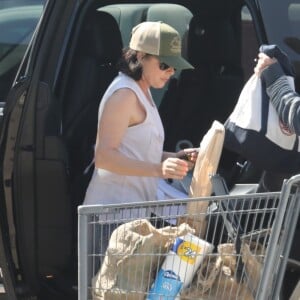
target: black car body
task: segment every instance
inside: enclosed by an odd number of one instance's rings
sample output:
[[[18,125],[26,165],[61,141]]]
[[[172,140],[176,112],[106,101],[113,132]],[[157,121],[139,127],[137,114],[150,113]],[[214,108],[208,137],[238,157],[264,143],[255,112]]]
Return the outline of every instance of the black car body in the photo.
[[[0,132],[1,171],[0,200],[0,260],[1,274],[4,290],[0,295],[0,299],[77,299],[77,269],[77,206],[82,203],[89,176],[83,172],[92,160],[97,121],[97,110],[102,93],[116,74],[115,65],[122,47],[127,45],[131,28],[140,22],[147,20],[161,20],[175,27],[182,35],[184,43],[183,55],[197,68],[197,75],[192,75],[186,85],[176,90],[172,89],[183,74],[177,74],[164,91],[152,91],[166,130],[166,150],[174,151],[181,140],[197,146],[214,119],[224,122],[233,108],[243,85],[253,72],[254,62],[260,44],[277,44],[290,56],[296,71],[296,89],[300,92],[300,0],[177,0],[172,1],[74,0],[62,1],[48,0],[41,6],[43,13],[36,17],[36,31],[31,30],[32,37],[27,48],[18,59],[18,70],[10,71],[5,87],[1,85],[1,98],[4,108]],[[220,171],[231,185],[244,179],[234,177],[237,157],[232,153],[225,153],[220,164]],[[198,21],[196,32],[188,32],[191,19]],[[258,180],[261,170],[256,170],[247,181]],[[283,292],[287,297],[289,291]],[[108,15],[113,16],[114,21]]]

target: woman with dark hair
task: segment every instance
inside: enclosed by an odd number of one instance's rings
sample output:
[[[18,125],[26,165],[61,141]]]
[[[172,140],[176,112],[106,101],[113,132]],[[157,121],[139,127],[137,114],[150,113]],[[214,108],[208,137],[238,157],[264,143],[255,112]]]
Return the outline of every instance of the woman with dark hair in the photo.
[[[119,63],[120,72],[108,88],[101,101],[98,116],[98,129],[95,150],[95,169],[86,193],[84,204],[96,204],[127,203],[139,201],[147,201],[157,199],[158,178],[182,179],[194,165],[197,155],[193,149],[184,149],[177,153],[163,152],[164,134],[162,123],[150,91],[150,87],[157,88],[163,88],[177,69],[193,68],[190,64],[181,57],[181,39],[177,31],[167,24],[160,22],[144,22],[133,28],[129,48],[124,51],[123,56]],[[183,155],[191,153],[189,160],[180,159]]]

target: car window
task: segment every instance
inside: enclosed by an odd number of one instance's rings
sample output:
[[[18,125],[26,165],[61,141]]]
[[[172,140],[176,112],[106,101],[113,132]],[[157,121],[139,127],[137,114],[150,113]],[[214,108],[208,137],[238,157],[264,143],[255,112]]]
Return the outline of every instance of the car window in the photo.
[[[264,0],[260,0],[262,15],[269,44],[275,44],[279,45],[282,50],[286,52],[291,59],[294,65],[296,72],[296,90],[300,91],[300,45],[300,38],[299,40],[300,32],[300,20],[299,16],[300,8],[300,0],[288,0],[282,1]],[[275,23],[274,20],[281,20]],[[272,10],[268,9],[268,7],[272,7]]]
[[[0,102],[5,102],[6,97],[14,79],[16,72],[28,45],[42,12],[45,0],[33,1],[22,1],[1,1],[0,4]]]

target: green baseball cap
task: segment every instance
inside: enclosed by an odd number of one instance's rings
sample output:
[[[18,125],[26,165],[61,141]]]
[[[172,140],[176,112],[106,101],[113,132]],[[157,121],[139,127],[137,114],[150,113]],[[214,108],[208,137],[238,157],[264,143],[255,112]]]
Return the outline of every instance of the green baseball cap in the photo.
[[[139,24],[132,29],[132,33],[130,42],[129,47],[134,50],[144,52],[153,55],[158,56],[159,60],[164,63],[178,70],[189,69],[194,67],[186,61],[181,55],[181,38],[178,32],[174,28],[167,24],[159,21],[157,22],[149,22],[143,22]]]

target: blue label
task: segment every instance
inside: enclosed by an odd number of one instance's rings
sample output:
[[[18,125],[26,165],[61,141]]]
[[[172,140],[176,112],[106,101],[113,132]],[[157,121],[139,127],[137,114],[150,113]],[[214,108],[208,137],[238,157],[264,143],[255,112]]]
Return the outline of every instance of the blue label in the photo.
[[[172,247],[171,251],[175,252],[177,254],[179,246],[185,241],[181,238],[176,238],[176,239]]]
[[[161,269],[158,274],[156,279],[149,292],[149,295],[147,296],[147,300],[170,300],[175,299],[180,290],[182,286],[182,282],[180,280],[179,276],[176,274],[171,270],[163,270]]]

